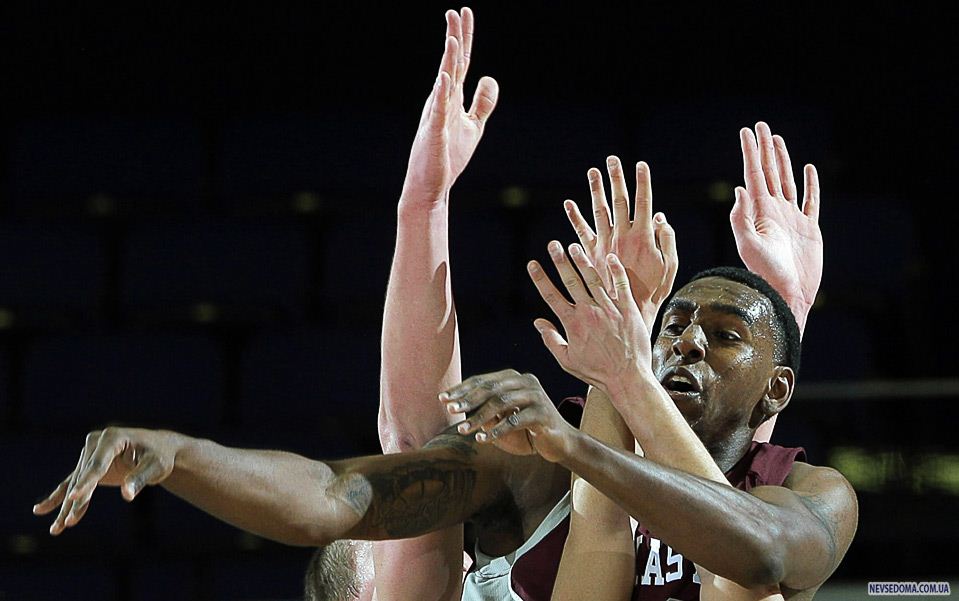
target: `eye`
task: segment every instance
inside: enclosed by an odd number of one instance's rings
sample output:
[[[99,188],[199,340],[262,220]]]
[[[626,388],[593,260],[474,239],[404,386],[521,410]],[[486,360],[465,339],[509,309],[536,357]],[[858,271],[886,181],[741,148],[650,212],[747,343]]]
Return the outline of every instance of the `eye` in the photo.
[[[732,330],[721,330],[716,333],[716,337],[722,340],[727,341],[735,341],[742,340],[738,333]]]
[[[663,328],[662,331],[668,335],[674,336],[678,336],[682,334],[685,329],[685,325],[677,322],[667,323]]]

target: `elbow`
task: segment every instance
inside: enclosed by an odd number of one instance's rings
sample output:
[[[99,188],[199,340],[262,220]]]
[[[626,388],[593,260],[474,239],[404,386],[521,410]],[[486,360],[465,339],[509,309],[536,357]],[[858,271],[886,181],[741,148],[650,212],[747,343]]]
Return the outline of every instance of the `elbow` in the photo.
[[[445,424],[435,428],[424,427],[423,423],[412,424],[391,414],[381,406],[378,416],[378,432],[381,448],[384,453],[401,453],[418,449],[431,440],[434,436],[445,428]]]
[[[785,552],[780,534],[774,531],[770,531],[753,539],[754,543],[748,555],[753,559],[748,564],[748,568],[743,575],[743,579],[737,583],[747,588],[778,586],[783,580],[785,576]]]
[[[747,577],[748,582],[740,583],[747,588],[764,587],[774,587],[780,585],[784,578],[785,574],[785,568],[784,563],[780,558],[773,556],[760,557],[756,561]]]
[[[378,432],[381,449],[385,454],[406,452],[417,449],[422,444],[417,444],[417,440],[410,430],[401,426],[397,421],[388,419],[381,413],[378,423]]]

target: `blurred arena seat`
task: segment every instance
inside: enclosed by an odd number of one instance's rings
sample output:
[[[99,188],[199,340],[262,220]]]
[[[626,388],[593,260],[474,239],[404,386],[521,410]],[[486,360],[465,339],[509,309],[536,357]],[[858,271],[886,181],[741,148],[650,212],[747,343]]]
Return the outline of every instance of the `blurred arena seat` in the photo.
[[[134,214],[139,213],[194,212],[199,208],[201,178],[206,166],[199,126],[189,120],[176,118],[78,117],[25,121],[15,124],[11,137],[9,181],[11,210],[18,215]]]
[[[395,211],[370,211],[360,207],[355,211],[339,212],[331,216],[325,225],[320,243],[320,285],[318,294],[326,319],[343,319],[368,323],[381,321],[396,233],[396,222]]]
[[[0,225],[0,308],[7,312],[8,325],[45,325],[67,321],[89,320],[95,318],[103,302],[108,264],[106,249],[96,230],[88,226],[74,224],[5,222]]]
[[[306,312],[311,282],[315,247],[306,225],[288,222],[225,221],[140,223],[132,227],[123,250],[121,274],[121,305],[128,315],[151,318],[169,318],[193,321],[238,320],[242,321],[300,317]]]
[[[67,430],[77,436],[108,423],[123,423],[157,427],[208,426],[217,424],[221,414],[222,368],[219,350],[215,342],[205,336],[164,332],[133,334],[67,334],[36,337],[27,349],[24,368],[23,418],[31,428],[43,430]]]
[[[274,557],[265,557],[259,554],[248,556],[240,555],[215,559],[211,567],[212,591],[213,598],[223,601],[239,601],[290,600],[303,598],[303,583],[311,549],[299,549],[297,553]]]
[[[7,561],[0,563],[0,599],[23,601],[43,601],[65,599],[95,599],[99,601],[118,601],[122,599],[118,577],[108,558],[78,560],[44,560]]]
[[[361,445],[370,438],[375,439],[378,402],[380,330],[371,324],[364,328],[352,328],[335,326],[265,331],[253,337],[243,352],[241,363],[240,402],[240,419],[245,429],[271,430],[280,437],[289,438],[280,445],[275,442],[269,446],[299,450],[312,457],[343,455],[351,450],[369,452]],[[310,449],[297,444],[286,446],[306,437],[310,442]]]
[[[877,376],[877,360],[879,351],[870,321],[861,311],[840,305],[832,305],[827,302],[823,306],[814,308],[809,317],[802,341],[802,352],[799,377],[801,381],[864,379]]]
[[[767,121],[773,132],[786,138],[797,181],[801,187],[803,164],[821,162],[829,153],[833,136],[832,118],[824,107],[812,104],[800,105],[794,98],[752,96],[748,98],[714,97],[705,102],[699,99],[645,105],[640,102],[635,108],[634,141],[635,161],[645,160],[649,163],[655,189],[656,181],[688,184],[699,181],[724,181],[743,186],[743,168],[739,132],[742,127],[753,128],[757,121]]]
[[[388,112],[369,112],[341,109],[315,115],[293,114],[264,116],[230,121],[222,129],[217,150],[219,159],[218,186],[222,206],[230,213],[273,212],[289,203],[298,193],[305,192],[361,200],[366,206],[391,206],[399,195],[409,146],[415,132],[416,122],[410,115],[395,115]]]
[[[506,186],[534,186],[564,189],[570,185],[585,184],[585,173],[591,166],[602,167],[608,154],[619,154],[628,163],[629,157],[624,156],[629,138],[628,124],[611,107],[568,103],[564,104],[546,103],[524,99],[511,99],[511,103],[502,103],[491,118],[496,126],[488,129],[474,159],[462,177],[464,187],[499,189]]]

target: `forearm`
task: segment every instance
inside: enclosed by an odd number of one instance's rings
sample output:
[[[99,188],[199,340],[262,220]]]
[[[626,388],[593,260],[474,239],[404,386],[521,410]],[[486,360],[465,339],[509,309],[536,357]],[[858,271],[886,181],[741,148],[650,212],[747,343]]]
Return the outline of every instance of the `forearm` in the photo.
[[[381,443],[386,453],[418,448],[454,421],[437,400],[437,394],[461,380],[460,356],[456,317],[451,288],[448,243],[448,214],[445,200],[427,209],[423,204],[405,203],[401,200],[398,212],[397,240],[387,292],[383,323],[379,425]]]
[[[627,512],[585,480],[573,474],[571,490],[572,498],[570,530],[564,549],[552,596],[553,601],[589,598],[600,600],[628,599],[632,591],[635,566],[635,554],[631,525]],[[625,423],[603,392],[591,387],[580,430],[615,448],[630,452],[634,445],[634,440]]]
[[[646,457],[662,465],[707,479],[728,486],[728,481],[703,444],[689,426],[681,413],[662,387],[646,370],[637,369],[635,373],[609,387],[608,394],[622,415],[632,434],[642,447]]]
[[[180,440],[172,474],[162,485],[169,491],[217,518],[237,527],[286,544],[297,545],[317,545],[324,540],[330,541],[359,521],[360,515],[344,510],[346,506],[339,500],[326,494],[327,489],[335,480],[335,474],[329,465],[286,452],[228,448],[213,442],[177,435]]]
[[[569,456],[560,463],[583,478],[622,507],[659,538],[668,541],[673,548],[682,549],[685,556],[714,573],[748,587],[770,583],[778,576],[770,549],[774,548],[780,517],[776,508],[739,490],[679,471],[624,451],[612,449],[589,436],[577,432],[570,446]],[[703,532],[710,532],[710,537],[703,537]]]
[[[228,448],[209,441],[182,437],[178,440],[173,471],[163,484],[169,491],[223,521],[285,544],[319,546],[337,539],[383,540],[415,537],[464,522],[502,490],[502,481],[493,468],[479,465],[483,460],[470,442],[453,433],[436,438],[436,445],[413,453],[368,456],[323,463],[285,452]]]

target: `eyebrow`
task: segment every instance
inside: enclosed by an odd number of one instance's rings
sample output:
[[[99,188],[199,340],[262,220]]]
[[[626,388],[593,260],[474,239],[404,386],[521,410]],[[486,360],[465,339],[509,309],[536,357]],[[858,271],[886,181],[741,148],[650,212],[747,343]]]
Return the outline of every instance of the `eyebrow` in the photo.
[[[734,315],[738,317],[749,326],[755,324],[755,318],[742,308],[735,305],[723,303],[711,303],[706,306],[712,310]],[[665,312],[677,310],[689,313],[693,313],[700,307],[696,303],[687,299],[680,298],[671,300],[666,307]]]

